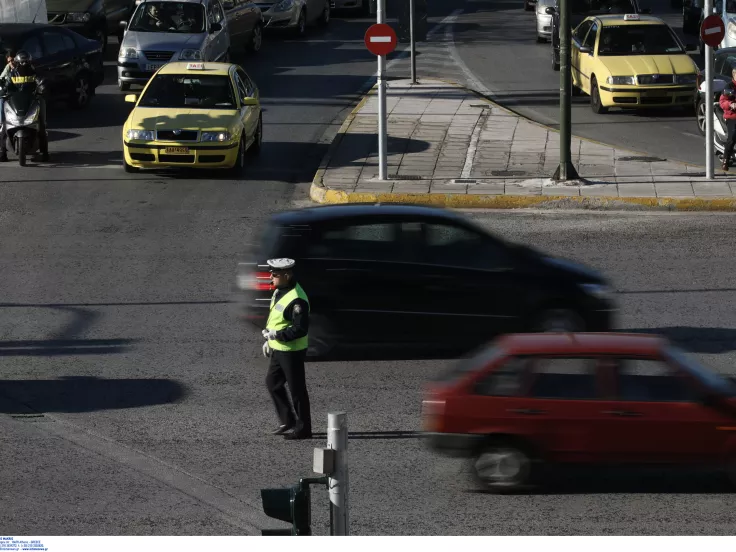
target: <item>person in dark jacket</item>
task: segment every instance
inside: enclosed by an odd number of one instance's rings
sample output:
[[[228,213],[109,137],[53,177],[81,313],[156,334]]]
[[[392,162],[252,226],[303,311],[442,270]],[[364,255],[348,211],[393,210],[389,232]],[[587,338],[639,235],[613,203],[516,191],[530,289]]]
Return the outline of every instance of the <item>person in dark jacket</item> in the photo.
[[[725,145],[722,163],[722,169],[726,171],[729,169],[730,160],[736,143],[736,68],[732,68],[732,81],[723,91],[719,99],[719,103],[724,112],[724,118],[727,125],[729,138]]]
[[[290,259],[272,259],[267,261],[270,268],[275,289],[270,306],[270,311],[266,327],[262,333],[266,341],[263,346],[263,355],[271,359],[266,379],[266,384],[282,424],[272,434],[279,435],[285,434],[285,439],[308,439],[312,437],[310,405],[307,389],[304,363],[308,346],[308,337],[310,305],[306,294],[294,277],[295,260]],[[288,383],[293,405],[293,412],[284,386]]]

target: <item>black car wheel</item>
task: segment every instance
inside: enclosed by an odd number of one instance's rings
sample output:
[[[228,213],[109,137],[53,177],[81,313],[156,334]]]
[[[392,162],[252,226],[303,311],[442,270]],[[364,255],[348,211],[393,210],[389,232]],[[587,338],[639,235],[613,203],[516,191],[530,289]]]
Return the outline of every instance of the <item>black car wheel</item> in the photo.
[[[557,57],[556,49],[553,47],[551,48],[552,52],[552,67],[554,71],[558,71],[560,70],[560,66],[559,61]]]
[[[696,116],[699,133],[703,136],[705,136],[706,116],[706,110],[705,101],[699,100],[696,107]]]
[[[608,112],[608,108],[603,106],[600,96],[597,81],[594,76],[591,81],[591,108],[594,113],[599,114],[604,114]]]
[[[262,115],[260,115],[258,125],[254,139],[249,149],[249,153],[254,154],[259,154],[262,148],[263,128]]]
[[[473,474],[476,481],[483,489],[498,493],[508,493],[520,491],[531,483],[533,468],[533,459],[530,453],[523,447],[514,443],[501,441],[487,443],[477,454],[473,460]]]
[[[73,108],[80,109],[87,107],[95,90],[92,86],[88,75],[84,74],[80,74],[75,78],[72,96],[70,99],[70,103]]]
[[[247,49],[252,52],[256,53],[260,51],[262,46],[263,38],[263,29],[261,24],[257,24],[253,29],[251,35],[251,39]]]

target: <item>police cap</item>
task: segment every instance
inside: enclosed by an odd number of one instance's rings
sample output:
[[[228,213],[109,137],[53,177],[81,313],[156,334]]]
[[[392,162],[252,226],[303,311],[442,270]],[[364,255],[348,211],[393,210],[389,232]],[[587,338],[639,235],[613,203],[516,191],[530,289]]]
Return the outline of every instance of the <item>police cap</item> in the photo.
[[[278,259],[268,259],[267,263],[271,269],[272,272],[281,272],[288,271],[294,268],[295,264],[295,260],[287,258],[280,258]]]

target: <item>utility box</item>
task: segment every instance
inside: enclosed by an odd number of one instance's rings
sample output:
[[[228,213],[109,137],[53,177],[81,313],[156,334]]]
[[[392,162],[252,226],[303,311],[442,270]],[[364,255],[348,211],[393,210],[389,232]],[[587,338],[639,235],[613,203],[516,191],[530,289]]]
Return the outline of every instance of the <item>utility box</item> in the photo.
[[[40,23],[44,24],[48,23],[47,9],[45,0],[0,0],[0,23]]]
[[[313,465],[313,472],[325,475],[330,475],[334,472],[336,451],[332,449],[322,448],[314,448]]]
[[[414,38],[415,42],[425,42],[427,39],[428,26],[427,17],[427,0],[414,0]],[[398,13],[398,22],[397,37],[399,43],[410,43],[410,0],[396,0],[393,4],[397,7]]]

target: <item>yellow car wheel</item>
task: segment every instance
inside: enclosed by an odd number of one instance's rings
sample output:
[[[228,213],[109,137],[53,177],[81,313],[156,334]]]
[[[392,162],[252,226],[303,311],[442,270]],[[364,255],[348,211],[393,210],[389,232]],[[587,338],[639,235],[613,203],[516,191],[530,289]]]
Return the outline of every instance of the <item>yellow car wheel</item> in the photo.
[[[245,135],[241,135],[238,145],[238,152],[236,160],[231,170],[232,174],[235,175],[241,174],[244,169],[245,165],[245,143],[246,145]]]
[[[596,79],[592,76],[591,83],[591,92],[590,96],[591,100],[591,108],[594,113],[599,114],[604,114],[608,112],[608,108],[603,106],[600,96],[598,84]]]

